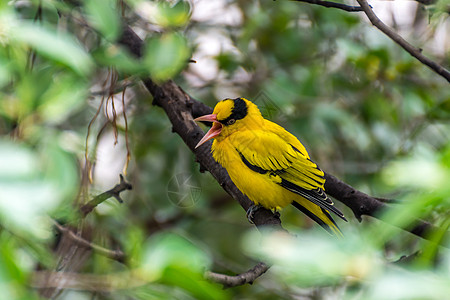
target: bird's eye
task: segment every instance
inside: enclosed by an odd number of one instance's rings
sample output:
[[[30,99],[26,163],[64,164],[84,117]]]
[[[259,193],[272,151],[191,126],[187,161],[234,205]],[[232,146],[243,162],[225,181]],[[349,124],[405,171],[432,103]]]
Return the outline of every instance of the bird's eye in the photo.
[[[236,122],[235,119],[230,119],[227,123],[227,125],[232,125]]]

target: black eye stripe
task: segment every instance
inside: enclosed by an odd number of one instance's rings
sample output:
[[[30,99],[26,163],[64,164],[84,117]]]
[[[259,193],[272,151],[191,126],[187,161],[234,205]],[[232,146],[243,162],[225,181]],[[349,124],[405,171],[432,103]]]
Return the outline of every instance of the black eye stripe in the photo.
[[[234,106],[231,114],[228,118],[221,120],[219,120],[219,122],[225,125],[227,125],[228,121],[232,119],[237,120],[235,121],[242,119],[247,115],[248,111],[247,105],[246,105],[245,101],[241,98],[237,98],[233,100],[234,102]]]

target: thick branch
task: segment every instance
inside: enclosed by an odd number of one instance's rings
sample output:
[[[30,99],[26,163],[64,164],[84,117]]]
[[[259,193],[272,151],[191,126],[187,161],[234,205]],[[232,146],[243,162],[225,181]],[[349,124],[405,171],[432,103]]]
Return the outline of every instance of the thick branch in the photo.
[[[352,6],[340,3],[333,2],[329,1],[317,0],[290,0],[292,1],[310,3],[308,4],[313,4],[329,8],[335,8],[343,10],[349,12],[359,12],[363,11],[362,7],[358,6]]]
[[[119,203],[123,203],[123,201],[120,197],[120,193],[125,190],[130,190],[132,189],[132,185],[126,182],[123,177],[124,176],[120,175],[120,183],[115,186],[111,189],[103,193],[98,195],[91,200],[80,208],[83,217],[84,217],[88,214],[98,205],[108,199],[112,197],[114,197]]]
[[[205,278],[211,281],[222,284],[224,288],[228,288],[242,285],[247,284],[252,284],[255,280],[266,272],[270,267],[263,262],[259,262],[256,266],[243,273],[233,276],[226,275],[218,273],[210,272],[209,271],[205,273]]]
[[[431,68],[435,72],[443,77],[450,83],[450,72],[440,65],[422,54],[422,49],[417,48],[413,46],[404,39],[381,21],[375,14],[372,9],[369,5],[366,0],[357,0],[372,24],[403,48],[414,57],[424,64]]]
[[[387,209],[389,207],[386,203],[355,189],[332,175],[325,173],[325,189],[328,194],[346,205],[352,210],[356,218],[360,221],[362,220],[362,215],[365,215],[377,218],[383,210]],[[412,228],[402,228],[422,238],[428,239],[436,233],[440,231],[438,227],[428,222],[418,219],[415,223]],[[448,232],[440,244],[445,245],[445,241],[450,240],[450,235]]]

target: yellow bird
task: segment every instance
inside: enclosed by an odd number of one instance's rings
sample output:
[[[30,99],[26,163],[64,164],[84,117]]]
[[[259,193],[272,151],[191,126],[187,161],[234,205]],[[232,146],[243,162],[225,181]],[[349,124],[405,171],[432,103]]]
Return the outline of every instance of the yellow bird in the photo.
[[[247,211],[250,220],[254,211],[261,206],[275,211],[290,204],[294,206],[331,233],[342,235],[339,228],[328,212],[332,212],[342,219],[347,221],[342,213],[335,207],[324,191],[325,180],[323,171],[311,160],[305,148],[297,138],[282,127],[264,118],[255,104],[244,98],[224,99],[217,103],[212,114],[199,117],[194,121],[204,121],[213,123],[212,127],[197,144],[196,148],[209,140],[214,138],[211,149],[214,159],[226,169],[231,179],[241,192],[256,204]]]

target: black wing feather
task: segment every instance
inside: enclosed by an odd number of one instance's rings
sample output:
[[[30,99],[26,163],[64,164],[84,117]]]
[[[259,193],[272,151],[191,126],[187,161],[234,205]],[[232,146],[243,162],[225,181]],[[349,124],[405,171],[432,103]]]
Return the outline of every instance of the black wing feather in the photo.
[[[331,204],[329,198],[325,194],[322,189],[310,190],[305,189],[282,178],[280,185],[288,190],[297,194],[317,205],[323,209],[327,210],[332,212],[345,221],[347,221],[343,213]]]
[[[322,209],[329,219],[337,226],[335,222],[327,212],[328,211],[332,212],[345,221],[347,221],[343,213],[333,206],[333,203],[330,198],[328,198],[323,189],[319,188],[311,190],[306,189],[299,186],[281,177],[281,181],[279,184],[286,189],[297,194],[301,196],[322,208]],[[236,149],[239,154],[241,159],[246,166],[253,171],[261,174],[265,174],[269,172],[269,170],[260,167],[252,164],[245,158],[243,154]],[[326,229],[323,224],[329,226],[316,217],[305,208],[299,204],[293,201],[295,207],[303,212],[315,221],[320,225]],[[270,170],[270,173],[274,175],[280,175],[285,172],[284,168],[276,171]],[[298,150],[292,146],[297,152]],[[271,162],[276,165],[273,161]]]

